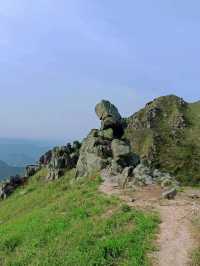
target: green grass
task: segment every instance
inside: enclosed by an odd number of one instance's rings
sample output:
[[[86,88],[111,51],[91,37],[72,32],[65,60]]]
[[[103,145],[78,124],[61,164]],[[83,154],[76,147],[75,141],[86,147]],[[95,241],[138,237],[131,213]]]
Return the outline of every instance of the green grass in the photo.
[[[200,215],[198,215],[194,218],[193,219],[193,224],[195,232],[194,232],[195,234],[197,247],[196,248],[193,252],[192,255],[192,262],[190,266],[200,266]]]
[[[73,172],[69,172],[66,176],[57,181],[48,183],[42,178],[46,174],[44,169],[34,176],[26,187],[18,190],[8,199],[0,203],[0,265],[7,266],[23,266],[28,265],[39,266],[64,266],[113,266],[120,265],[141,266],[150,265],[146,255],[153,250],[152,241],[155,235],[159,221],[157,214],[147,214],[129,208],[121,203],[119,199],[105,196],[98,191],[98,187],[100,182],[99,178],[91,180],[87,179],[80,181],[74,181],[74,176]]]
[[[200,266],[200,249],[198,249],[194,251],[192,255],[192,261],[190,266]]]

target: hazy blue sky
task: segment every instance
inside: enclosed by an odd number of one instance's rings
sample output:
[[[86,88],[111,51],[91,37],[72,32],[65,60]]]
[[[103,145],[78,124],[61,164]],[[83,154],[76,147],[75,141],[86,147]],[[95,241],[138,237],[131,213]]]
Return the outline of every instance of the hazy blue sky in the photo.
[[[154,97],[167,94],[176,94],[191,102],[200,99],[200,39],[199,35],[200,23],[200,0],[189,1],[185,0],[127,0],[123,1],[117,0],[1,0],[0,8],[0,137],[51,138],[72,139],[85,136],[90,128],[97,127],[99,123],[93,111],[96,103],[103,98],[112,100],[118,107],[121,113],[126,116],[132,113]]]

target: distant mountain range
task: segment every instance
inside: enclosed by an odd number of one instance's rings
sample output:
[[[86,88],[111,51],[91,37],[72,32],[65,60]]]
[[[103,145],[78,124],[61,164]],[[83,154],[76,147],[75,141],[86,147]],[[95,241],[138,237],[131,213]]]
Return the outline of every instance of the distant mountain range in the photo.
[[[6,163],[0,160],[0,180],[1,180],[10,176],[13,176],[17,174],[23,174],[24,170],[24,168],[20,167],[14,167],[10,166]]]
[[[24,167],[28,164],[32,164],[36,162],[43,153],[54,146],[59,145],[62,143],[58,141],[44,141],[32,140],[16,139],[12,139],[0,138],[0,160],[13,167]],[[0,174],[1,176],[1,171]]]

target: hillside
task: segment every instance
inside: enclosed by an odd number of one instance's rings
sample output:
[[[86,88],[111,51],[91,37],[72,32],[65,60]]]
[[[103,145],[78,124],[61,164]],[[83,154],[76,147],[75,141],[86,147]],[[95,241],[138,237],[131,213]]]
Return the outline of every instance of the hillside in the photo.
[[[163,170],[169,172],[177,177],[181,181],[185,183],[196,183],[200,182],[200,166],[199,162],[200,158],[199,140],[200,132],[200,102],[189,104],[177,96],[171,95],[158,98],[149,103],[142,109],[130,117],[126,119],[126,128],[124,137],[130,141],[132,149],[144,159],[152,166]]]
[[[190,262],[195,266],[199,266],[199,232],[200,198],[198,186],[200,180],[199,175],[200,167],[199,162],[200,156],[199,147],[200,119],[199,115],[200,107],[200,102],[189,104],[177,96],[171,95],[158,98],[149,103],[145,107],[129,118],[122,118],[117,108],[108,101],[104,100],[97,104],[95,111],[101,122],[101,129],[92,129],[82,142],[75,141],[64,146],[56,147],[48,151],[39,158],[39,164],[26,166],[26,175],[13,177],[4,182],[0,183],[0,198],[5,201],[0,201],[0,265],[7,266],[24,266],[28,265],[49,266],[53,265],[82,266],[121,266],[149,266],[152,259],[161,266],[173,265],[175,260],[178,265],[185,266]],[[184,188],[183,184],[196,184],[196,188],[190,187]],[[160,218],[162,223],[158,232],[158,227]],[[156,253],[154,245],[159,249]]]
[[[2,161],[0,161],[0,179],[6,178],[10,176],[14,176],[18,174],[22,174],[24,172],[24,168],[20,167],[14,167],[10,166],[4,162]]]
[[[145,214],[130,208],[115,197],[108,197],[99,192],[98,189],[100,182],[99,178],[86,179],[81,181],[75,181],[73,171],[68,173],[60,180],[48,183],[44,178],[48,173],[43,169],[30,179],[28,185],[24,188],[20,188],[9,198],[5,201],[0,202],[0,265],[7,266],[13,265],[23,266],[21,265],[69,266],[75,265],[80,266],[100,266],[123,265],[142,266],[149,265],[147,255],[152,249],[151,241],[154,237],[159,220],[155,214]]]

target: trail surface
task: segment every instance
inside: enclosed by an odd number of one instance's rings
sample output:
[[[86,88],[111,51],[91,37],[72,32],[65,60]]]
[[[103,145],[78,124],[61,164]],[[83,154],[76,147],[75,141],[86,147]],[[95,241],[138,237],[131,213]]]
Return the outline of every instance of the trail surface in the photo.
[[[161,188],[155,185],[140,188],[136,191],[128,191],[119,189],[117,184],[106,179],[106,180],[100,187],[100,191],[108,195],[116,195],[126,202],[129,206],[142,209],[159,211],[161,218],[160,230],[157,241],[159,251],[153,254],[153,264],[156,266],[188,266],[190,263],[190,256],[191,252],[195,247],[195,238],[192,234],[191,218],[195,215],[199,215],[200,205],[199,199],[191,199],[190,195],[197,192],[191,189],[179,194],[175,200],[160,200]]]

